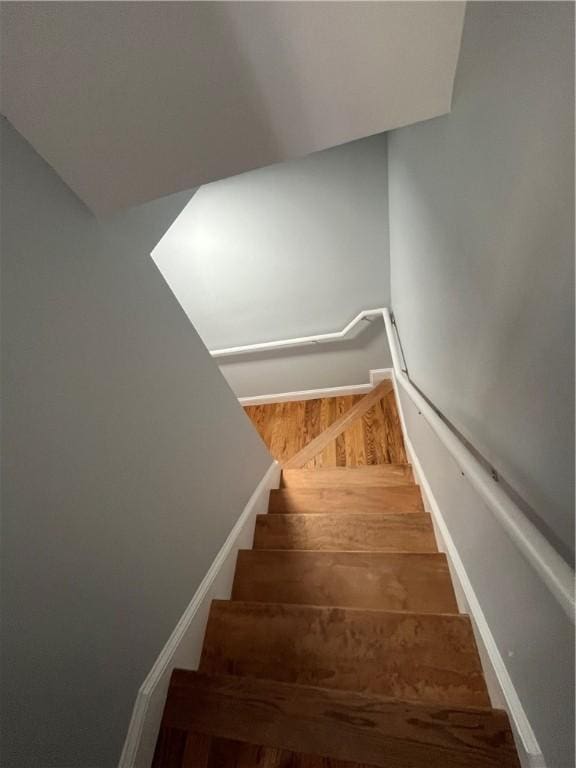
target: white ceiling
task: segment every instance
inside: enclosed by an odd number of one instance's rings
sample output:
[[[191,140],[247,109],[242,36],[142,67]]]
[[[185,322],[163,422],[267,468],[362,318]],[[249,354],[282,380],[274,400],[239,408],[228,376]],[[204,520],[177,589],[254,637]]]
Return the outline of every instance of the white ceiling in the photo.
[[[104,213],[254,168],[305,154],[444,113],[449,111],[464,14],[464,2],[35,2],[2,3],[2,112],[93,211]]]

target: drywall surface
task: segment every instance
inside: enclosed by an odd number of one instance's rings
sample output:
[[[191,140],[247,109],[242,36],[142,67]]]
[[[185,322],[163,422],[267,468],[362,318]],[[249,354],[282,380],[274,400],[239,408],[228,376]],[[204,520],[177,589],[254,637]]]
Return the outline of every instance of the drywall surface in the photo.
[[[380,135],[321,152],[297,161],[287,162],[210,184],[199,189],[153,252],[154,259],[207,346],[212,349],[339,331],[362,309],[385,306],[389,303],[388,217],[386,163],[386,136]],[[224,367],[237,394],[248,395],[288,389],[269,378],[285,372],[305,390],[325,386],[367,382],[368,368],[384,367],[377,358],[367,366],[366,339],[359,337],[357,345],[336,343],[316,356],[311,352],[245,360]]]
[[[511,682],[504,690],[512,704],[514,690],[544,755],[546,768],[569,768],[574,765],[574,626],[552,594],[466,478],[454,460],[402,388],[400,386],[400,401],[409,437],[433,492],[485,618],[484,631],[489,628]],[[523,751],[534,751],[534,738],[522,721],[520,708],[516,704],[511,714],[520,726]]]
[[[137,690],[271,460],[219,371],[149,257],[150,250],[187,201],[189,194],[167,198],[99,222],[10,126],[2,120],[2,288],[3,448],[2,452],[3,728],[2,765],[6,768],[111,768],[117,764]]]
[[[565,557],[572,560],[574,549],[574,86],[574,6],[569,3],[474,3],[468,3],[451,115],[389,133],[389,186],[392,302],[411,378],[533,509],[534,520]]]
[[[280,352],[271,352],[238,356],[231,358],[218,359],[222,373],[237,396],[246,397],[369,383],[369,373],[372,369],[393,367],[383,323],[379,317],[374,319],[349,339],[332,343],[327,343],[284,350]]]
[[[92,210],[106,212],[298,156],[448,112],[464,16],[464,2],[405,3],[231,2],[119,2],[41,3],[17,2],[2,4],[2,111]]]
[[[209,349],[339,330],[362,309],[385,305],[389,298],[388,219],[386,155],[386,135],[380,135],[213,183],[200,188],[153,251],[153,257]]]

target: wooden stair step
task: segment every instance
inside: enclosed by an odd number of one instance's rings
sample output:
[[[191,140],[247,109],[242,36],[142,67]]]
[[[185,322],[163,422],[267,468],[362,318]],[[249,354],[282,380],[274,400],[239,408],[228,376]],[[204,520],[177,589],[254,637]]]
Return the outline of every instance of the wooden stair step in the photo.
[[[266,515],[257,515],[254,537],[254,549],[289,549],[347,551],[420,552],[437,552],[437,547],[430,515],[422,513],[373,513],[362,513]]]
[[[454,706],[489,706],[489,699],[469,619],[463,615],[408,613],[265,603],[215,600],[211,605],[199,670],[208,674],[234,674],[286,682],[386,695],[407,701]]]
[[[341,761],[347,761],[345,765],[371,765],[377,768],[423,768],[519,768],[510,727],[505,713],[488,709],[472,709],[417,705],[382,697],[234,676],[212,676],[192,671],[176,670],[172,675],[160,734],[192,735],[188,749],[195,743],[196,768],[212,766],[260,766],[268,768],[343,768]],[[167,764],[155,759],[154,768],[168,768]],[[299,755],[308,755],[306,760],[296,760]]]
[[[445,554],[424,554],[271,550],[241,550],[238,555],[232,595],[233,600],[373,609],[457,614],[458,610]]]
[[[281,488],[305,488],[355,486],[375,486],[382,487],[414,484],[414,480],[411,465],[407,464],[382,464],[357,467],[331,467],[316,469],[283,469],[281,479]]]
[[[372,486],[358,487],[328,487],[306,488],[291,487],[270,491],[268,512],[273,514],[347,512],[422,512],[424,508],[419,485],[400,485],[385,487]]]

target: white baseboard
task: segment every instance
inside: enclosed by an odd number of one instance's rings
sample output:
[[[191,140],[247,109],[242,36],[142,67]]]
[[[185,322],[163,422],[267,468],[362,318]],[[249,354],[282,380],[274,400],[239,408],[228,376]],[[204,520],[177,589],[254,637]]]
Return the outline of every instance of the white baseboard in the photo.
[[[374,387],[383,381],[389,379],[393,379],[393,368],[384,368],[382,369],[374,369],[370,370],[369,374],[369,378],[371,386]]]
[[[151,764],[171,674],[175,667],[195,669],[199,662],[210,605],[213,599],[225,599],[230,598],[238,549],[251,548],[252,544],[256,515],[267,511],[269,490],[279,487],[281,468],[277,462],[273,462],[258,485],[167,642],[138,692],[118,768],[149,768]]]
[[[354,395],[367,394],[375,386],[383,380],[392,378],[392,369],[374,369],[369,372],[370,383],[326,388],[297,391],[244,397],[239,398],[239,402],[243,406],[267,404],[282,402]]]
[[[431,514],[439,550],[446,553],[459,609],[470,616],[492,705],[497,708],[506,710],[513,730],[522,768],[547,768],[543,755],[487,621],[458,550],[450,532],[407,430],[397,383],[393,376],[396,397],[408,458],[413,467],[415,478],[420,487],[426,511]]]

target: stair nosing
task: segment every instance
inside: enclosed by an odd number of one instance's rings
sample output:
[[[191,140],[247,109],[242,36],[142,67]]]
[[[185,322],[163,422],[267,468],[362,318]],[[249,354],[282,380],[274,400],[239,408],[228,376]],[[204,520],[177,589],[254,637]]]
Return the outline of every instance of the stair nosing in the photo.
[[[426,551],[412,550],[408,551],[400,550],[372,550],[350,549],[341,549],[337,550],[325,549],[281,548],[253,548],[248,550],[240,550],[243,551],[266,552],[281,553],[310,553],[332,555],[343,553],[344,554],[379,555],[436,555],[444,553],[433,551]]]
[[[410,510],[394,509],[388,509],[369,511],[361,510],[318,512],[301,512],[278,510],[270,510],[266,513],[260,513],[275,516],[281,516],[283,515],[293,517],[297,515],[313,515],[317,517],[326,514],[341,516],[348,515],[358,515],[362,514],[369,515],[376,515],[380,514],[391,515],[403,515],[430,514],[421,509]]]
[[[323,516],[332,516],[340,518],[347,515],[365,515],[371,517],[379,515],[389,516],[395,514],[399,516],[409,515],[411,516],[420,515],[431,519],[431,513],[422,510],[411,512],[406,512],[402,511],[398,512],[381,511],[371,512],[362,511],[352,512],[311,512],[305,513],[301,512],[287,513],[278,513],[270,512],[260,513],[256,515],[257,518],[272,517],[285,514],[291,518],[304,517],[310,517],[319,518]]]
[[[173,677],[179,676],[183,673],[197,675],[207,678],[221,680],[248,680],[257,685],[261,683],[265,686],[270,685],[289,688],[295,691],[319,691],[338,698],[345,695],[348,697],[371,701],[375,700],[386,703],[404,705],[414,708],[427,709],[431,708],[458,712],[507,714],[505,709],[491,706],[465,705],[457,706],[445,704],[428,704],[412,700],[376,693],[340,688],[328,688],[318,685],[280,681],[270,678],[252,677],[248,675],[216,673],[209,673],[183,668],[173,668],[171,676],[171,682]]]
[[[318,467],[319,468],[296,467],[282,467],[282,471],[295,472],[313,472],[315,473],[327,471],[333,472],[336,471],[348,472],[353,471],[373,471],[378,469],[402,467],[403,468],[411,468],[414,466],[410,463],[391,463],[371,464],[352,466]]]
[[[294,552],[303,553],[308,553],[328,555],[343,554],[381,555],[388,556],[422,556],[440,558],[447,562],[447,555],[443,552],[420,551],[416,550],[412,551],[394,550],[352,550],[354,549],[332,550],[298,549],[294,548],[288,549],[284,549],[268,548],[264,549],[242,548],[237,552],[254,552],[261,553],[263,552],[289,554]]]
[[[365,491],[393,491],[399,489],[405,490],[407,488],[421,488],[417,483],[398,483],[398,485],[352,485],[348,487],[340,485],[336,487],[332,485],[315,485],[314,488],[290,488],[290,485],[283,488],[271,488],[269,493],[315,493],[318,491],[333,491],[337,493],[345,492],[355,494],[361,494]]]
[[[350,606],[312,605],[304,603],[286,603],[270,601],[236,600],[231,599],[213,598],[211,605],[233,604],[236,605],[240,604],[248,606],[260,606],[264,605],[273,606],[277,606],[290,609],[302,609],[314,611],[318,610],[323,611],[343,610],[361,614],[359,613],[411,616],[428,619],[432,617],[445,618],[447,617],[452,618],[456,617],[470,624],[471,620],[470,614],[464,613],[453,613],[433,612],[425,613],[407,610],[407,611],[388,609],[358,608]]]
[[[438,617],[443,618],[457,616],[466,617],[470,618],[468,614],[461,613],[460,611],[454,612],[429,612],[425,613],[398,609],[358,608],[345,604],[288,603],[279,601],[261,600],[250,600],[230,598],[222,602],[231,603],[238,603],[254,605],[269,605],[296,608],[318,608],[322,610],[342,610],[366,613],[386,614],[434,617]]]

